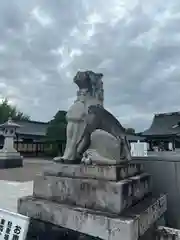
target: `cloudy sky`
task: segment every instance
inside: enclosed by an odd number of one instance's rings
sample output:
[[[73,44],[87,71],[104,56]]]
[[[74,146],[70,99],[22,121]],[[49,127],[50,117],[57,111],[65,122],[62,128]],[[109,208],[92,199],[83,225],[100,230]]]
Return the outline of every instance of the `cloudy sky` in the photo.
[[[138,131],[149,127],[154,113],[180,110],[180,0],[174,0],[99,0],[0,0],[0,98],[6,97],[21,110],[30,115],[32,119],[46,121],[51,119],[58,109],[67,110],[75,96],[76,87],[72,82],[73,77],[79,69],[83,70],[90,69],[104,74],[105,106],[126,126],[135,127]]]

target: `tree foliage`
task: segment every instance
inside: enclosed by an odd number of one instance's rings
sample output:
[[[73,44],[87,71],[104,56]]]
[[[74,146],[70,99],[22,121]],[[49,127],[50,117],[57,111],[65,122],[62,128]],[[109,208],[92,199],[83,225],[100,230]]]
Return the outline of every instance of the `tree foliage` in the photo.
[[[133,128],[127,128],[126,131],[126,133],[131,134],[135,134],[135,129]]]
[[[7,99],[3,100],[0,104],[0,123],[3,123],[8,120],[9,116],[10,117],[14,120],[29,120],[30,118],[29,116],[18,110],[16,106],[12,106],[11,103],[10,105]]]
[[[46,154],[52,157],[54,157],[58,155],[62,155],[64,151],[66,140],[66,129],[67,125],[66,116],[67,111],[58,111],[51,121],[49,123],[47,130],[46,138],[47,142],[52,143],[52,148],[50,151],[46,152]]]
[[[47,131],[47,138],[52,141],[58,141],[65,142],[66,140],[66,125],[67,127],[66,114],[68,112],[64,111],[58,111],[54,117],[49,123],[49,125]]]

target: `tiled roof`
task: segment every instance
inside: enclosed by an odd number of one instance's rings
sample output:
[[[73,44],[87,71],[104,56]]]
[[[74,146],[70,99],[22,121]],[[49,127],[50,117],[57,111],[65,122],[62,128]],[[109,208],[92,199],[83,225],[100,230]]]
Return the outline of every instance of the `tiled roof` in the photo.
[[[139,141],[137,140],[141,141],[145,140],[145,137],[136,135],[131,134],[133,135],[128,134],[127,137],[128,140],[131,141]]]
[[[142,134],[142,136],[147,136],[154,135],[158,136],[167,135],[176,135],[180,133],[180,112],[170,112],[172,113],[167,113],[155,114],[151,125],[149,129],[145,130]]]
[[[43,122],[31,121],[14,121],[21,126],[20,127],[20,128],[16,130],[17,134],[28,135],[43,136],[42,137],[46,135],[47,127],[48,127],[48,123]]]
[[[36,136],[43,137],[47,134],[46,133],[48,126],[49,123],[45,122],[29,121],[13,121],[21,127],[16,130],[17,134],[22,135],[31,135]],[[127,137],[128,140],[131,141],[143,140],[144,138],[143,136],[139,136],[134,134],[128,134]]]

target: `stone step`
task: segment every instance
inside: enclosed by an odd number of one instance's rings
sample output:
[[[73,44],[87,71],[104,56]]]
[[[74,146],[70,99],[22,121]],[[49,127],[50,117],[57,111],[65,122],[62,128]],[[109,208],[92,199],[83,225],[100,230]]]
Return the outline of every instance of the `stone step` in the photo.
[[[128,179],[133,181],[133,202],[135,203],[141,199],[147,194],[151,191],[152,187],[152,182],[151,175],[147,173],[142,173],[142,174],[134,176]]]
[[[47,222],[51,223],[55,225],[76,231],[106,240],[137,240],[160,218],[167,208],[167,204],[166,195],[155,197],[149,197],[145,199],[135,206],[129,209],[120,216],[118,216],[115,214],[105,214],[101,212],[82,208],[59,204],[49,201],[32,197],[27,197],[19,199],[18,204],[18,212],[31,218],[41,220],[39,221]]]
[[[169,228],[164,226],[159,226],[156,231],[156,240],[180,240],[180,229]]]
[[[44,176],[36,178],[34,182],[34,186],[33,195],[45,199],[49,199],[56,202],[61,203],[69,203],[67,204],[83,207],[120,214],[125,208],[127,208],[141,199],[151,191],[151,178],[149,174],[144,173],[133,178],[133,177],[127,180],[122,180],[117,182],[100,180],[90,179],[70,178],[64,177]]]
[[[143,172],[143,165],[138,163],[129,163],[125,163],[120,165],[94,165],[74,164],[61,164],[55,163],[48,167],[44,168],[44,173],[42,173],[46,176],[53,176],[60,177],[60,176],[64,177],[81,178],[87,178],[107,180],[116,181],[122,180],[135,175],[139,174]]]

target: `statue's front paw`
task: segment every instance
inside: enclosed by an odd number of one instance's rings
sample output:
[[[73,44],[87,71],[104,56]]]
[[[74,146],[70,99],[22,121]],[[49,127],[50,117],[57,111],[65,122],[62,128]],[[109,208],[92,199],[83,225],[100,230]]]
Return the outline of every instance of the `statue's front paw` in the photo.
[[[57,163],[59,162],[60,163],[64,162],[65,159],[63,157],[59,156],[54,158],[53,157],[53,161]]]
[[[92,161],[90,157],[83,157],[81,162],[84,164],[88,165],[92,164]]]

